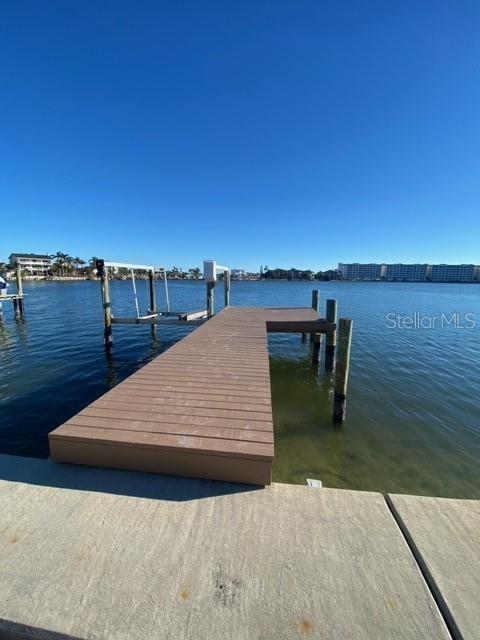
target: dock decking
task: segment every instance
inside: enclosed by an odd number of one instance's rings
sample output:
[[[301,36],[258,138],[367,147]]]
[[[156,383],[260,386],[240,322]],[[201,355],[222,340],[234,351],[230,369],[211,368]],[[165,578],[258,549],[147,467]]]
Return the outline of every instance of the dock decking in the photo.
[[[317,313],[311,309],[229,308],[221,312],[48,435],[52,459],[62,462],[163,473],[262,485],[269,484],[274,453],[274,441],[271,400],[267,331],[290,330],[297,325],[297,331],[323,330]]]

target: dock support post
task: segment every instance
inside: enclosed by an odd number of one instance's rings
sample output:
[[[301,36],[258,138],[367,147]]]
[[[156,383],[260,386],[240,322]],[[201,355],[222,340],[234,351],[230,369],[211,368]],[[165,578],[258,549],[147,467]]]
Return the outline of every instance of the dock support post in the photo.
[[[313,349],[312,358],[312,362],[314,365],[319,363],[320,359],[321,346],[322,342],[322,334],[318,333],[310,335],[314,335]]]
[[[320,359],[321,346],[322,342],[322,334],[316,333],[318,334],[310,333],[310,342],[313,343],[313,347],[312,362],[314,365],[318,363]],[[317,313],[319,312],[320,298],[318,290],[312,290],[312,307]]]
[[[336,357],[335,372],[335,383],[333,413],[333,421],[338,423],[345,421],[346,411],[346,398],[349,370],[349,366],[352,331],[352,319],[340,319],[338,323],[338,345]]]
[[[214,292],[215,282],[213,282],[207,281],[207,317],[210,318],[214,315]]]
[[[327,333],[326,339],[325,358],[325,369],[329,371],[333,370],[334,366],[336,342],[336,329]],[[328,299],[326,302],[326,318],[327,322],[336,324],[337,320],[337,301],[334,299]]]
[[[225,272],[224,270],[224,307],[228,307],[229,306],[230,296],[230,271],[226,270]]]
[[[312,300],[311,305],[313,310],[315,310],[318,314],[319,310],[320,298],[318,290],[312,290]],[[311,334],[310,335],[310,342],[314,342],[315,338],[315,334],[313,333]]]
[[[148,274],[149,284],[149,296],[150,300],[149,309],[149,313],[152,314],[157,312],[156,296],[155,283],[155,277],[154,270],[149,270]],[[152,322],[150,331],[152,339],[155,339],[157,332],[157,326]]]
[[[16,270],[16,277],[17,293],[19,296],[23,296],[23,288],[21,268],[19,265]],[[14,305],[15,315],[17,317],[22,317],[24,312],[23,297],[19,297],[17,301],[17,306]]]
[[[113,344],[112,327],[111,308],[108,273],[108,268],[104,266],[104,260],[97,260],[97,268],[101,282],[101,288],[102,302],[104,313],[104,345],[106,350],[108,351],[112,348]]]
[[[156,300],[156,295],[154,278],[154,274],[153,270],[148,271],[149,287],[149,296],[150,298],[149,313],[156,313],[157,309]]]

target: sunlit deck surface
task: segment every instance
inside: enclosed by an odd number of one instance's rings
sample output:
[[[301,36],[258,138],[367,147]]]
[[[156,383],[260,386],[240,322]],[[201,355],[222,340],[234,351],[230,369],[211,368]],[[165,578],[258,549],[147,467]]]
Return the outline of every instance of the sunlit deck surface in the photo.
[[[48,435],[51,457],[58,461],[104,467],[119,468],[263,485],[270,483],[274,448],[267,331],[288,330],[298,327],[299,333],[319,319],[313,309],[230,308],[221,312]]]

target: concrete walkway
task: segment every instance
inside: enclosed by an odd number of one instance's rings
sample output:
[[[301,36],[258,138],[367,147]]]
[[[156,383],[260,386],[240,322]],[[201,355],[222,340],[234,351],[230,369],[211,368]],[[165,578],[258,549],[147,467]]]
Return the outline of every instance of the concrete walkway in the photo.
[[[275,484],[262,490],[240,485],[52,464],[48,461],[0,456],[0,638],[22,638],[124,640],[190,639],[275,640],[303,638],[350,640],[424,639],[439,640],[451,638],[442,615],[403,534],[382,494]],[[479,601],[479,575],[473,572],[466,586],[471,603]],[[440,544],[431,554],[445,552]],[[400,512],[400,497],[393,497]],[[462,581],[457,579],[457,588],[462,592]]]
[[[415,554],[416,558],[455,637],[467,640],[478,640],[480,636],[480,501],[394,495],[388,497],[396,517]]]

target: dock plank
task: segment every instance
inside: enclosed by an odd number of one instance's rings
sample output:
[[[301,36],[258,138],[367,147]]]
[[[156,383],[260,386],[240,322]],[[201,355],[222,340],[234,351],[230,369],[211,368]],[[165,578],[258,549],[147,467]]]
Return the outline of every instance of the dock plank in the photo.
[[[195,426],[208,428],[209,426],[222,427],[226,429],[246,429],[255,431],[267,431],[272,432],[272,421],[264,421],[254,420],[249,417],[239,418],[230,417],[224,418],[216,416],[197,416],[190,414],[186,415],[171,413],[164,411],[145,411],[135,407],[131,407],[127,410],[112,408],[102,408],[90,406],[77,415],[85,418],[90,417],[105,418],[116,420],[160,422],[183,425],[190,424]]]
[[[140,411],[151,413],[159,412],[163,413],[167,412],[173,415],[182,415],[245,420],[245,409],[236,409],[228,407],[198,407],[183,403],[178,406],[172,405],[166,402],[149,404],[142,399],[140,403],[143,407]],[[136,404],[135,399],[129,402],[127,398],[120,396],[119,400],[115,401],[110,398],[94,402],[89,408],[99,408],[115,410],[128,411],[132,411],[132,405]],[[266,422],[271,423],[271,415],[267,412],[247,410],[248,419],[255,421]]]

